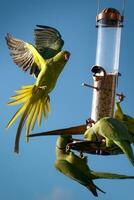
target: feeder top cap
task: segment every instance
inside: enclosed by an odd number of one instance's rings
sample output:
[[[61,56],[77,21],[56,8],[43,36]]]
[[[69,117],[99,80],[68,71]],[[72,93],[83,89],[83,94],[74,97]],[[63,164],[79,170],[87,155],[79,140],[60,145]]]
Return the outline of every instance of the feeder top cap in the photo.
[[[119,22],[123,22],[123,17],[117,9],[113,8],[106,8],[102,10],[96,17],[96,21],[99,22],[101,20],[112,21]]]

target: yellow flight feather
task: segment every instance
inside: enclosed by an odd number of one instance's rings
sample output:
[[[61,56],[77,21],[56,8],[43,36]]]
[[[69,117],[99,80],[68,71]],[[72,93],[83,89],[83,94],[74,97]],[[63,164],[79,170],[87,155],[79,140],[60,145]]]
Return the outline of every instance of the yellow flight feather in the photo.
[[[28,116],[26,122],[26,142],[28,142],[28,136],[30,131],[32,118],[34,114],[36,108],[36,104],[32,105],[30,107]]]
[[[39,102],[38,104],[37,102],[36,107],[34,114],[32,118],[31,125],[31,130],[33,130],[35,125],[35,121],[36,122],[39,111]]]
[[[45,60],[44,59],[38,52],[34,47],[35,46],[30,45],[32,44],[26,43],[27,48],[31,50],[29,51],[31,51],[34,58],[34,61],[37,65],[39,69],[43,68],[41,67],[45,65]]]
[[[43,108],[43,104],[44,100],[43,102],[41,98],[39,104],[40,102],[40,106],[38,116],[38,126],[40,126],[42,121]]]

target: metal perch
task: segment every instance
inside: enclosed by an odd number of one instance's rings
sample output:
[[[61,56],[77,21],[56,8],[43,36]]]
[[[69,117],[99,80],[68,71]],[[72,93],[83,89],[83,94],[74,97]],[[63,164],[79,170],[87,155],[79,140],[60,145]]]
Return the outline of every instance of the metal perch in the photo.
[[[29,135],[28,137],[44,136],[48,136],[61,135],[82,135],[86,130],[86,124],[82,125],[81,125],[68,128],[61,129],[44,132],[38,133],[33,134],[35,133]]]

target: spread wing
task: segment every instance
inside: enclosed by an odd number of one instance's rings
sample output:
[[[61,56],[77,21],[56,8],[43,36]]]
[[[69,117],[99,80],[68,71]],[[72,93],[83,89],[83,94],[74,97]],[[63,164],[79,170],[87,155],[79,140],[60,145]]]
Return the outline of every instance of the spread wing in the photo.
[[[54,28],[48,26],[38,25],[37,26],[37,27],[34,31],[35,39],[35,43],[36,47],[41,55],[46,59],[48,59],[54,56],[59,52],[60,52],[64,44],[64,41],[63,41],[61,36],[58,30]]]
[[[34,47],[30,44],[21,40],[15,38],[10,34],[8,33],[5,39],[6,39],[7,44],[10,51],[10,55],[11,55],[14,62],[14,63],[24,71],[29,71],[30,74],[34,74],[37,77],[45,61],[43,58]]]

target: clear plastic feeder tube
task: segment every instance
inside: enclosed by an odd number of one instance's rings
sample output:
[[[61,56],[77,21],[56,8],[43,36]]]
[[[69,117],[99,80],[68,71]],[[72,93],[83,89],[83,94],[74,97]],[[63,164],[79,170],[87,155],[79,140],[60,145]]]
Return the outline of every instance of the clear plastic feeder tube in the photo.
[[[119,63],[120,48],[121,34],[121,27],[103,27],[100,23],[100,27],[98,23],[98,37],[97,41],[96,58],[95,65],[99,66],[103,66],[107,73],[118,73]]]
[[[97,15],[97,24],[96,26],[98,30],[97,46],[96,53],[96,58],[95,65],[104,69],[105,73],[101,73],[101,69],[99,74],[98,72],[94,74],[93,83],[94,87],[99,88],[93,90],[92,110],[91,114],[91,118],[95,121],[103,117],[109,116],[112,117],[114,112],[115,95],[116,91],[116,87],[118,75],[119,61],[120,49],[121,33],[123,17],[120,15],[119,11],[113,8],[107,8]]]

